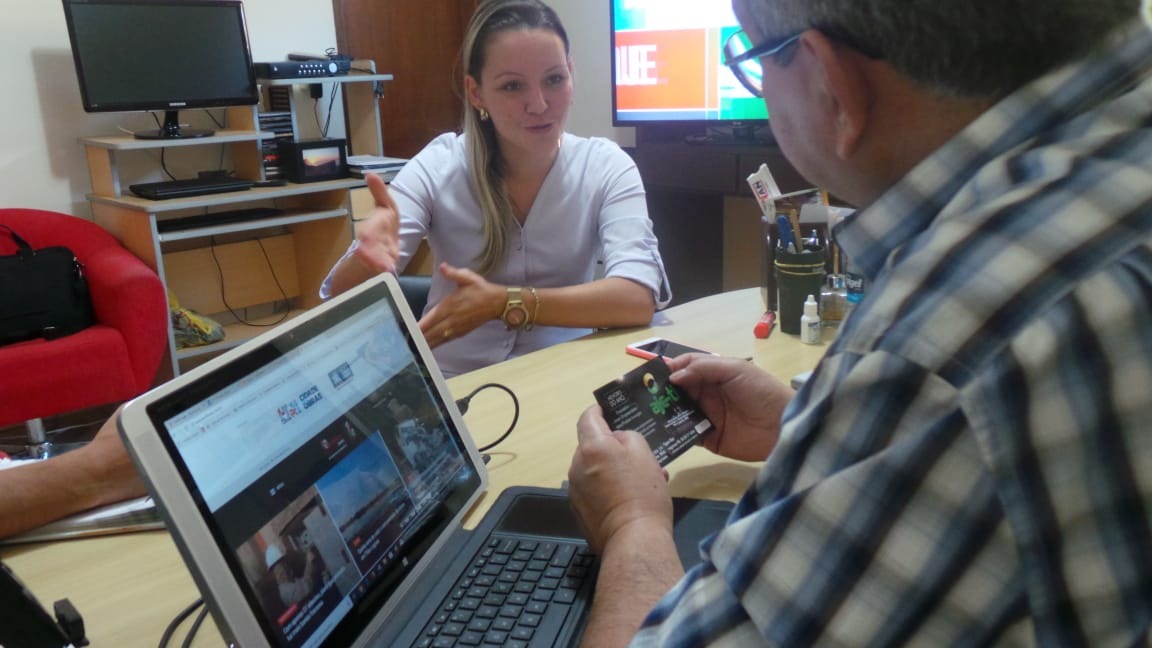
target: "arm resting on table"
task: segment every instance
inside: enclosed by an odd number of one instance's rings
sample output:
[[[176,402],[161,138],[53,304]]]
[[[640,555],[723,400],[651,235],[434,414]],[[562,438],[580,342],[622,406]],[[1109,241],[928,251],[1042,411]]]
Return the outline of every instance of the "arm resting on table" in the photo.
[[[0,518],[0,537],[6,537],[91,508],[144,495],[145,489],[117,433],[114,415],[101,428],[92,442],[76,450],[45,460],[0,471]]]

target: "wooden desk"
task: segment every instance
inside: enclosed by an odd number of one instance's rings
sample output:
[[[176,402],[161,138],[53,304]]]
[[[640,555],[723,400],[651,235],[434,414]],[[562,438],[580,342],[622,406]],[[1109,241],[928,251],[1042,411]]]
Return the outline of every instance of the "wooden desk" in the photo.
[[[474,524],[504,487],[519,484],[557,487],[565,480],[570,459],[576,445],[575,424],[580,413],[594,402],[592,390],[642,362],[624,352],[625,343],[657,335],[727,355],[750,358],[783,381],[816,365],[825,347],[801,345],[796,337],[775,331],[768,340],[756,340],[750,331],[763,310],[758,289],[746,289],[703,298],[659,313],[652,328],[606,331],[451,379],[448,385],[458,399],[486,382],[499,382],[516,392],[521,408],[519,424],[508,439],[494,450],[488,466],[492,486],[468,517]],[[4,548],[2,558],[46,606],[61,598],[69,598],[84,617],[88,635],[94,647],[155,646],[168,623],[181,610],[200,596],[168,533],[161,531]],[[669,466],[673,495],[735,500],[753,478],[758,466],[723,459],[696,447]],[[506,429],[512,414],[509,397],[500,390],[486,390],[474,398],[464,418],[478,446],[491,442]],[[194,646],[220,646],[222,639],[210,619],[200,628]],[[189,623],[185,622],[174,640],[178,646]]]

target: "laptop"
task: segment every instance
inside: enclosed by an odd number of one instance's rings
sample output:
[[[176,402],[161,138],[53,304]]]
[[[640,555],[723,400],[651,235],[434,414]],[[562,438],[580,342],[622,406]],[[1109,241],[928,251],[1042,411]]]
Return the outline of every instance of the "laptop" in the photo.
[[[585,543],[562,489],[525,487],[506,489],[472,532],[462,528],[461,520],[488,486],[486,468],[393,276],[385,274],[309,311],[129,402],[120,413],[120,433],[226,642],[247,646],[448,646],[457,645],[560,646],[578,643],[594,590],[597,561]],[[694,563],[699,540],[725,521],[730,503],[678,499],[676,533],[683,562]]]

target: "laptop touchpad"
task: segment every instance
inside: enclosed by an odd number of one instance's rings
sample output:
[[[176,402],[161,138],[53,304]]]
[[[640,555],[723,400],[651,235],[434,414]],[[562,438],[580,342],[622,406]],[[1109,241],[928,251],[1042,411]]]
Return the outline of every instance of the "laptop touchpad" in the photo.
[[[585,538],[566,497],[534,494],[518,495],[499,521],[498,529],[505,532],[579,539]],[[729,502],[676,497],[673,501],[674,507],[674,537],[682,564],[686,570],[700,562],[699,545],[706,537],[723,527],[733,504]]]
[[[525,494],[517,497],[502,517],[498,525],[498,530],[506,532],[580,539],[584,537],[575,515],[570,506],[566,497]]]

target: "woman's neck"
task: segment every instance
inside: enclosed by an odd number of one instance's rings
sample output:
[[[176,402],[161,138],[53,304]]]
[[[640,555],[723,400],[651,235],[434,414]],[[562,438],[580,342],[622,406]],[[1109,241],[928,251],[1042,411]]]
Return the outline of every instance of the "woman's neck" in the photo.
[[[510,147],[502,147],[507,180],[521,182],[541,181],[549,172],[558,156],[561,142],[557,141],[556,146],[544,151],[529,151],[522,149]]]

